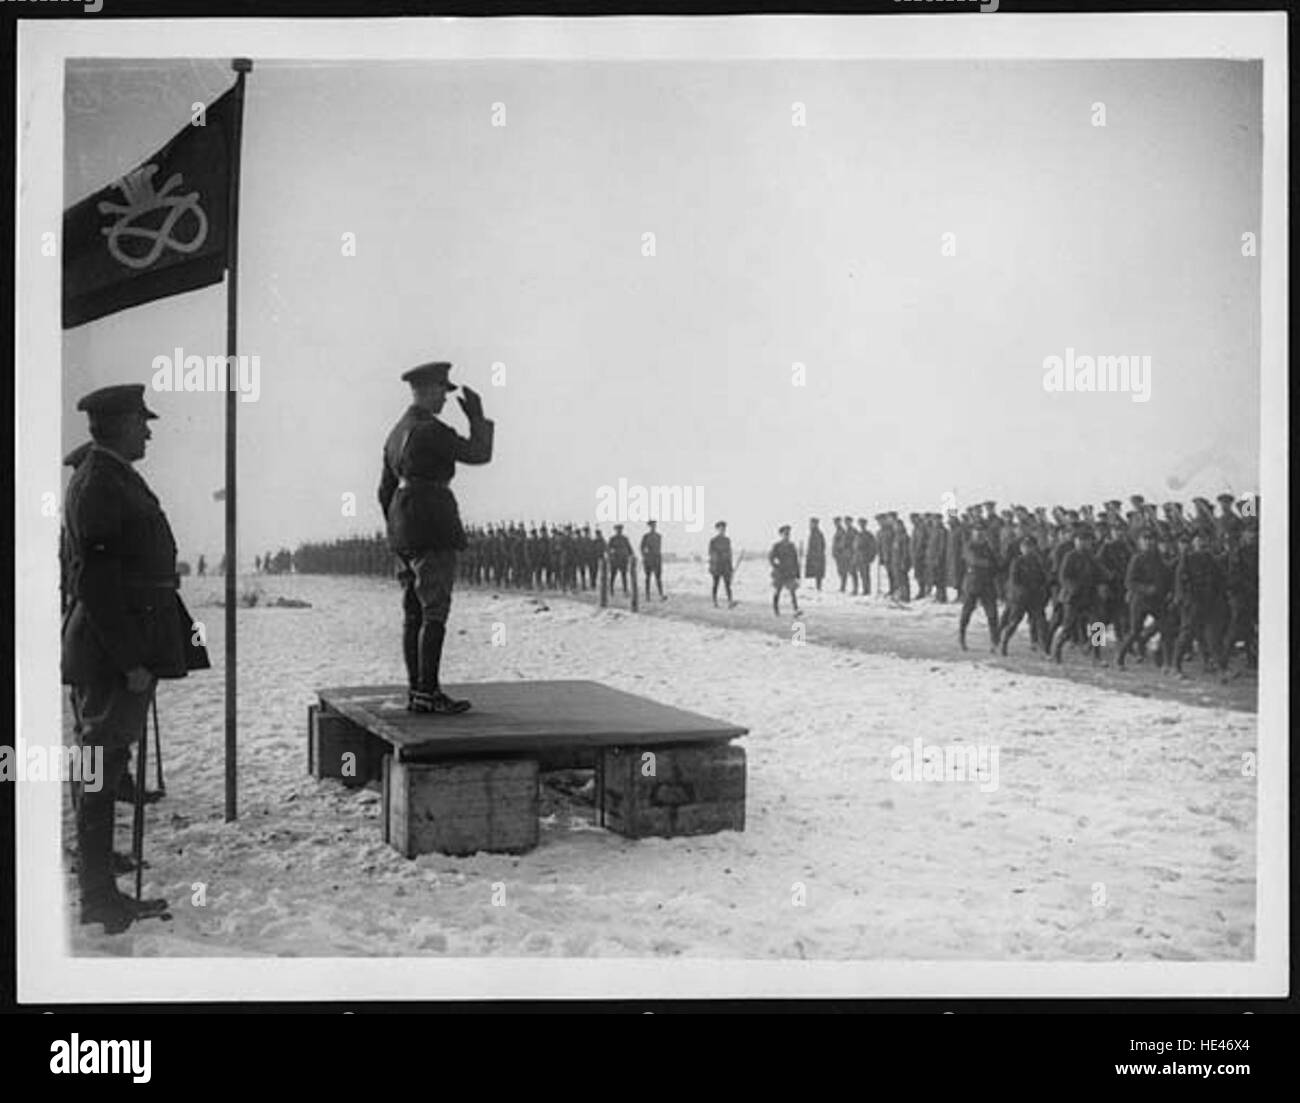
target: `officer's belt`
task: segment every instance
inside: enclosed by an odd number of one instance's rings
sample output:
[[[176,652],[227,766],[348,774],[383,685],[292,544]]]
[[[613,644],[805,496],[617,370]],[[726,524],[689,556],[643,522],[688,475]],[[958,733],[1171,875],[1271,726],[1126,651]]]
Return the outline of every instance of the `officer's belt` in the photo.
[[[423,487],[431,487],[441,489],[449,489],[449,481],[432,477],[413,475],[408,475],[400,478],[398,488]]]
[[[122,580],[123,586],[135,589],[179,590],[180,586],[179,576],[175,575],[168,576],[124,576]]]

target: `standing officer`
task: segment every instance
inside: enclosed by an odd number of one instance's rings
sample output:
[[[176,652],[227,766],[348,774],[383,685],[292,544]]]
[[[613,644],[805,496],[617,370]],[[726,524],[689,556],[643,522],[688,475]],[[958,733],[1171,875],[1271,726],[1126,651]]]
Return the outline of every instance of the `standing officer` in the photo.
[[[865,596],[871,596],[871,566],[877,555],[877,542],[873,534],[869,531],[867,520],[859,516],[857,520],[859,528],[853,539],[853,561],[856,565],[857,577],[861,582],[861,593]]]
[[[62,673],[79,707],[78,741],[81,747],[103,750],[102,782],[95,792],[83,788],[76,812],[82,924],[101,923],[108,934],[121,933],[136,919],[165,914],[168,904],[162,899],[137,901],[118,891],[113,872],[114,801],[128,763],[131,744],[142,737],[158,678],[184,678],[189,670],[209,667],[206,651],[193,642],[194,626],[179,596],[175,540],[159,501],[132,464],[144,456],[154,414],[145,405],[143,384],[105,387],[81,398],[76,408],[87,413],[93,442],[73,473],[65,498],[63,542],[68,564],[68,607],[62,631]]]
[[[718,604],[717,595],[720,580],[724,584],[729,608],[734,607],[736,603],[733,599],[731,586],[733,570],[731,541],[726,534],[726,522],[720,521],[715,524],[715,535],[710,541],[708,548],[710,573],[712,578],[712,600],[715,608]]]
[[[608,551],[610,567],[610,590],[613,590],[615,579],[621,576],[623,593],[628,594],[628,569],[632,551],[631,544],[624,532],[624,524],[616,523],[608,545]]]
[[[796,592],[800,573],[797,552],[789,538],[790,526],[784,525],[778,529],[780,538],[772,547],[769,554],[769,560],[774,590],[773,603],[774,614],[779,616],[780,597],[783,590],[789,590],[795,617],[802,616],[798,607]]]
[[[929,534],[926,545],[927,580],[934,589],[936,603],[946,603],[948,533],[943,524],[942,517],[937,513],[931,513],[926,515],[930,523]]]
[[[378,499],[387,522],[389,545],[402,561],[404,623],[403,649],[409,684],[408,710],[419,713],[456,714],[471,708],[468,701],[452,699],[441,691],[439,673],[456,567],[457,552],[468,546],[455,498],[449,487],[457,463],[484,464],[491,461],[495,423],[485,417],[480,396],[467,386],[458,401],[471,426],[468,440],[437,418],[449,393],[459,388],[449,381],[450,362],[429,362],[410,369],[400,377],[411,386],[413,402],[390,433],[385,443]]]
[[[955,511],[949,511],[947,542],[946,550],[947,554],[945,577],[947,582],[953,586],[958,597],[962,594],[965,571],[965,559],[964,555],[966,536],[964,523]]]
[[[826,550],[825,537],[819,527],[819,519],[813,516],[810,520],[810,526],[805,557],[805,577],[815,580],[817,591],[821,590],[826,568]]]
[[[662,560],[661,547],[662,535],[657,532],[655,520],[648,520],[649,531],[642,536],[640,547],[645,577],[645,594],[648,600],[650,593],[650,583],[652,576],[656,583],[660,599],[664,600],[662,581]]]
[[[929,595],[930,583],[928,572],[927,544],[929,537],[929,527],[928,516],[912,512],[911,517],[913,538],[912,545],[912,552],[915,568],[918,598],[924,598]]]
[[[848,519],[838,516],[833,519],[835,530],[832,537],[832,555],[840,580],[840,592],[844,594],[849,577],[850,556],[848,548],[852,540],[851,533],[847,534],[844,527]],[[856,574],[854,578],[856,594]]]
[[[911,540],[903,523],[897,516],[895,511],[889,513],[892,527],[891,558],[892,565],[891,578],[895,579],[897,584],[895,592],[891,596],[902,602],[911,602],[909,574],[913,565],[911,550]]]

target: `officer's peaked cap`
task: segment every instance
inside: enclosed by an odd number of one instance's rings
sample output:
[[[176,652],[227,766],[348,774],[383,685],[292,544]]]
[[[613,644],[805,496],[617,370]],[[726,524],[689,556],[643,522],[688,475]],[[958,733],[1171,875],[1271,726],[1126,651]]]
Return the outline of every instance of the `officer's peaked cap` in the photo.
[[[124,384],[101,388],[82,397],[77,404],[77,409],[91,415],[110,415],[142,412],[146,418],[157,418],[157,414],[147,408],[143,399],[145,384]]]
[[[433,361],[418,365],[404,372],[401,377],[402,381],[415,385],[434,382],[441,383],[449,392],[459,389],[449,381],[449,374],[452,366],[450,362]]]

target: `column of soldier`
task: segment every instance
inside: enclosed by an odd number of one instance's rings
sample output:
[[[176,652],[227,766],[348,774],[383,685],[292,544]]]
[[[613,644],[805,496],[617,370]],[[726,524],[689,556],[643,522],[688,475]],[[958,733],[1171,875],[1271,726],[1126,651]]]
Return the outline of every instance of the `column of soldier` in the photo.
[[[910,526],[894,511],[876,514],[878,531],[872,532],[865,517],[835,516],[829,551],[844,594],[870,596],[873,569],[883,573],[882,596],[901,605],[918,598],[946,604],[950,588],[961,603],[957,642],[967,650],[967,629],[977,608],[984,613],[991,650],[1004,655],[1021,622],[1028,621],[1030,645],[1060,663],[1067,644],[1085,645],[1098,663],[1108,628],[1117,642],[1116,666],[1122,670],[1129,655],[1144,663],[1153,642],[1152,662],[1167,672],[1179,672],[1191,652],[1199,650],[1204,668],[1225,671],[1239,644],[1252,668],[1257,662],[1258,560],[1258,497],[1239,500],[1226,493],[1218,496],[1219,511],[1205,498],[1195,498],[1191,517],[1177,501],[1158,506],[1135,494],[1126,513],[1120,500],[1109,500],[1100,510],[1013,506],[1000,511],[992,500],[959,511],[910,513]],[[611,589],[619,579],[625,593],[632,545],[618,524],[609,540],[589,526],[506,523],[468,529],[469,547],[459,563],[466,583],[576,591],[597,588],[600,559],[608,554]],[[770,555],[777,613],[781,591],[788,590],[798,617],[794,583],[801,573],[784,525]],[[720,581],[731,606],[732,561],[723,521],[708,548],[715,605]],[[821,589],[827,566],[825,536],[812,518],[803,573]],[[648,593],[653,580],[662,598],[660,536],[651,520],[640,546]]]
[[[1000,512],[993,500],[956,512],[910,513],[911,531],[895,512],[876,514],[880,532],[870,533],[865,518],[835,517],[831,549],[843,592],[871,594],[871,569],[877,558],[887,577],[887,598],[903,604],[911,600],[911,577],[915,578],[918,597],[946,603],[950,587],[961,600],[958,640],[964,650],[971,616],[978,606],[986,618],[991,650],[1004,654],[1021,621],[1028,619],[1031,645],[1060,663],[1066,644],[1084,644],[1098,663],[1107,627],[1117,640],[1116,666],[1121,670],[1130,654],[1143,663],[1154,639],[1153,662],[1167,672],[1183,673],[1183,662],[1197,648],[1205,668],[1228,672],[1230,659],[1240,643],[1249,666],[1257,665],[1258,562],[1258,497],[1238,499],[1226,493],[1218,495],[1219,513],[1207,499],[1195,498],[1191,517],[1177,501],[1157,506],[1134,494],[1125,513],[1119,500],[1108,501],[1100,510],[1013,506]],[[814,550],[825,545],[813,519],[806,576],[821,582],[826,562],[814,563]]]
[[[467,546],[457,561],[461,581],[475,585],[489,584],[522,589],[546,589],[575,592],[598,588],[601,560],[608,559],[610,589],[620,584],[623,594],[628,593],[633,547],[621,524],[615,524],[608,541],[598,526],[593,532],[591,525],[558,524],[525,526],[518,521],[466,527]],[[640,564],[645,573],[645,593],[649,595],[653,583],[661,600],[665,599],[662,581],[662,536],[655,521],[649,521],[640,542]]]

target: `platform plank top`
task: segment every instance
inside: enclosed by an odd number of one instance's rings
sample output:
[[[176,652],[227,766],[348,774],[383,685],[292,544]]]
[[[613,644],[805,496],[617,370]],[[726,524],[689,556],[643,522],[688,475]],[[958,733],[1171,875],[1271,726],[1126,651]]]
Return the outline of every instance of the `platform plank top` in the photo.
[[[403,685],[338,687],[318,691],[321,703],[391,743],[399,760],[415,762],[471,754],[512,754],[569,746],[650,746],[694,742],[725,742],[747,733],[747,729],[590,681],[503,681],[444,686],[452,697],[470,699],[473,709],[456,716],[414,714],[406,710],[407,688]]]

